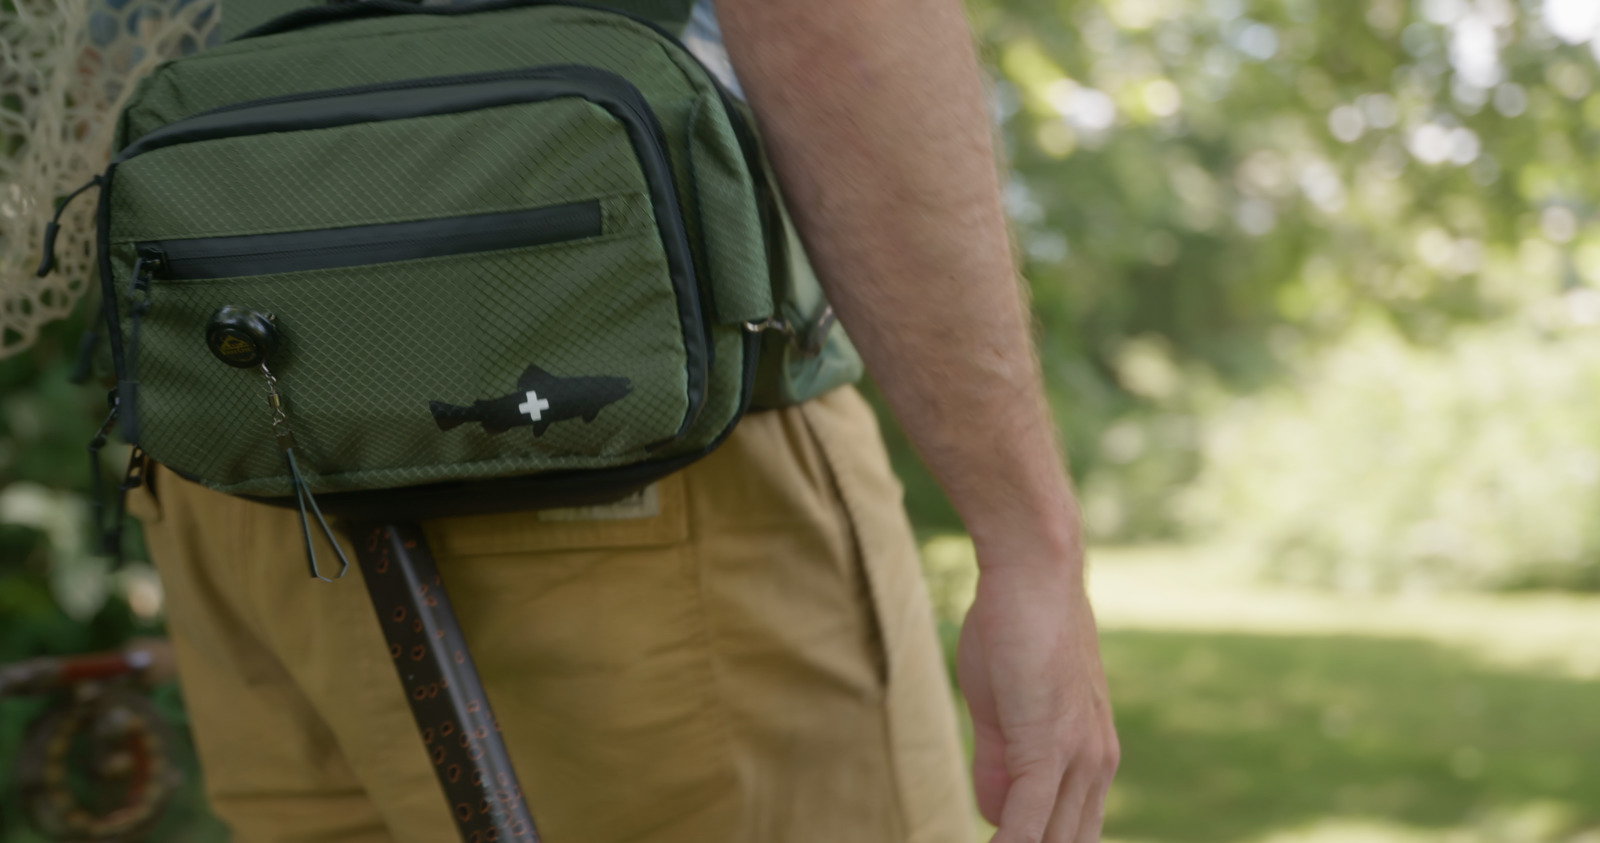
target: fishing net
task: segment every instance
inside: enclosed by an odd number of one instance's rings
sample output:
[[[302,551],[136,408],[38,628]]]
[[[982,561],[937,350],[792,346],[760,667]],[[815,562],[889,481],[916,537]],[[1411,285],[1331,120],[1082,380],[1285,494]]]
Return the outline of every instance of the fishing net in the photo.
[[[34,343],[41,325],[69,314],[96,276],[94,261],[94,196],[82,196],[64,215],[56,250],[57,269],[45,278],[36,277],[43,229],[61,198],[99,173],[107,164],[116,115],[140,78],[163,61],[215,42],[219,17],[214,3],[194,0],[0,0],[0,360],[21,352]]]

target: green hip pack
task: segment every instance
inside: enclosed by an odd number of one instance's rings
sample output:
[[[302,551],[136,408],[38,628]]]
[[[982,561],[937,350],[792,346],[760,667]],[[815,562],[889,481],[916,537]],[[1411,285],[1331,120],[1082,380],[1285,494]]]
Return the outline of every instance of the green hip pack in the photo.
[[[859,377],[860,362],[832,318],[776,194],[751,120],[738,103],[672,35],[644,17],[576,4],[498,0],[464,6],[423,6],[399,0],[371,0],[299,10],[267,22],[222,46],[164,64],[144,81],[120,117],[112,164],[100,179],[99,255],[106,328],[125,436],[170,469],[224,492],[287,504],[314,491],[329,512],[414,517],[571,503],[617,496],[687,464],[715,448],[749,408],[793,404]]]

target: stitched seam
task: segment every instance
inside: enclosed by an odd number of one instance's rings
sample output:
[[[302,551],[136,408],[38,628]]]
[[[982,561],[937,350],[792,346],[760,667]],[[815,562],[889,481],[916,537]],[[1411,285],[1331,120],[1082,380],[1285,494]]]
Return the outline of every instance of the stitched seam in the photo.
[[[852,506],[852,497],[840,481],[835,457],[826,437],[812,417],[815,402],[804,402],[796,406],[804,427],[816,445],[821,456],[835,497],[846,518],[860,576],[867,591],[868,608],[877,631],[879,656],[882,660],[881,687],[878,710],[884,738],[884,747],[896,805],[897,839],[909,842],[910,821],[899,754],[896,750],[894,721],[890,714],[890,695],[893,681],[893,662],[888,633],[881,610],[877,584],[873,580],[859,526],[862,522],[856,507]]]
[[[726,703],[728,688],[719,666],[721,659],[718,643],[723,637],[715,633],[710,600],[707,593],[707,567],[699,553],[700,543],[704,537],[697,523],[694,497],[687,473],[680,472],[680,487],[686,538],[682,548],[687,562],[694,565],[695,593],[699,617],[696,633],[705,654],[703,668],[707,687],[711,689],[710,705],[716,712],[711,729],[720,739],[726,774],[740,801],[744,799],[740,779],[731,724],[732,714]]]

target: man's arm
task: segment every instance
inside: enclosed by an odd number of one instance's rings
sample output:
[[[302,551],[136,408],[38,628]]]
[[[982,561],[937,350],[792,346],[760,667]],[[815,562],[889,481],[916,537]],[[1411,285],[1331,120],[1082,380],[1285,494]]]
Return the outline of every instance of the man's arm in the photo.
[[[962,632],[958,672],[976,724],[975,782],[981,811],[1000,828],[996,841],[1097,841],[1103,800],[1118,758],[1093,622],[1083,587],[1079,518],[1042,392],[1004,219],[983,87],[963,10],[957,0],[718,0],[729,54],[756,113],[792,213],[827,293],[899,420],[957,508],[977,546],[981,571],[977,600]]]

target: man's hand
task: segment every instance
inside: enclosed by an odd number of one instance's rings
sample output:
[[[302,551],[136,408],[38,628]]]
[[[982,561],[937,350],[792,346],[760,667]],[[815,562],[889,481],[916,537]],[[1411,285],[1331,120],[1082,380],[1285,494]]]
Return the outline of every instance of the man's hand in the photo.
[[[1093,616],[1084,591],[1076,548],[1055,557],[1022,548],[979,549],[980,559],[986,559],[975,602],[965,622],[958,651],[958,676],[973,719],[975,744],[973,772],[980,812],[999,829],[994,843],[1091,843],[1099,839],[1105,795],[1119,760],[1119,749],[1099,656]]]

